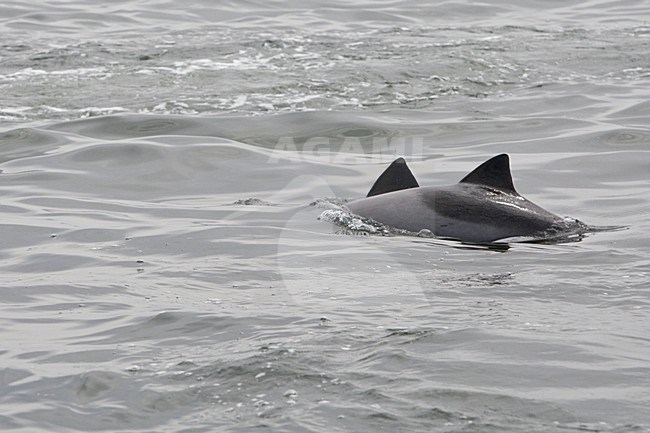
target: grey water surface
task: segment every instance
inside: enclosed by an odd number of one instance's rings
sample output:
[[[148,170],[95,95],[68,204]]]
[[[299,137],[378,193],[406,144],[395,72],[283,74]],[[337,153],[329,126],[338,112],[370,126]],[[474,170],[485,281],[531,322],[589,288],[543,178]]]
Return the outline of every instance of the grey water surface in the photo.
[[[46,1],[11,0],[0,5],[0,430],[16,432],[124,431],[135,432],[650,432],[650,23],[650,4],[644,1],[487,2],[353,1]],[[623,226],[627,229],[592,234],[578,242],[546,245],[518,244],[499,251],[436,239],[351,232],[320,216],[345,200],[364,196],[378,175],[396,156],[405,156],[422,185],[454,184],[485,159],[508,152],[517,191],[549,211],[597,226]]]

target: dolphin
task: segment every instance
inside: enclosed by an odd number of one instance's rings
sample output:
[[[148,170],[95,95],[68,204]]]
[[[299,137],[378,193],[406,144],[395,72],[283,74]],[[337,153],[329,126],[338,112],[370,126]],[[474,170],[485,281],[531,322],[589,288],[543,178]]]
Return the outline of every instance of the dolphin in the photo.
[[[540,241],[584,234],[589,227],[575,219],[560,217],[544,209],[523,197],[515,189],[511,175],[508,154],[500,154],[483,163],[454,185],[434,187],[420,187],[403,158],[398,158],[379,176],[366,197],[347,203],[346,207],[354,214],[395,228],[417,233],[427,229],[437,237],[457,240],[467,243],[483,244],[524,241]]]

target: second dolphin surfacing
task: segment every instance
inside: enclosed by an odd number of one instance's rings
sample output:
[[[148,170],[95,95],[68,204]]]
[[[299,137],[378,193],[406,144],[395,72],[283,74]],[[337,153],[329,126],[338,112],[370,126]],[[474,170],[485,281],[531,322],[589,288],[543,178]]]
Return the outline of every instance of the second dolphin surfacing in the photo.
[[[454,239],[469,243],[483,243],[529,241],[540,241],[584,234],[589,231],[589,227],[575,219],[561,217],[549,212],[518,194],[514,187],[510,171],[508,154],[501,154],[490,159],[479,166],[466,176],[457,184],[437,187],[420,187],[403,158],[396,159],[379,177],[365,198],[349,202],[346,206],[355,214],[395,228],[417,233],[424,229],[431,231],[436,237]]]

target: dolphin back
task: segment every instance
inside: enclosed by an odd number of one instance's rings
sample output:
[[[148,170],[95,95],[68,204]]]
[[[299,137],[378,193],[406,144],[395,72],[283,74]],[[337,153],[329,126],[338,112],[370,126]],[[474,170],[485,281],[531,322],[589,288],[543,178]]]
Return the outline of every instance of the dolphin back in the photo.
[[[565,219],[549,212],[518,194],[514,187],[510,170],[508,155],[502,154],[489,159],[471,172],[455,185],[436,187],[420,187],[404,160],[400,158],[392,163],[377,180],[366,197],[347,204],[348,209],[356,214],[395,228],[417,233],[423,229],[428,229],[438,237],[455,239],[472,243],[489,243],[508,238],[522,238],[543,239],[547,233],[561,232],[566,225]]]

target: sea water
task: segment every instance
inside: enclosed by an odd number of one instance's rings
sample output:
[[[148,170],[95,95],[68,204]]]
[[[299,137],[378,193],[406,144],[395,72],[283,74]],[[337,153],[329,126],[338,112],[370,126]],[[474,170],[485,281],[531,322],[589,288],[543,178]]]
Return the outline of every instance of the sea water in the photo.
[[[0,360],[0,428],[4,431],[255,432],[644,432],[650,430],[650,182],[650,66],[648,56],[650,5],[642,1],[505,2],[501,3],[384,1],[231,2],[165,0],[107,2],[14,0],[0,5]],[[398,156],[404,156],[422,185],[452,185],[487,158],[508,152],[517,191],[552,212],[599,226],[626,226],[626,230],[596,233],[576,242],[550,245],[518,244],[497,251],[433,238],[347,231],[323,217],[336,205],[365,195],[378,175]]]

